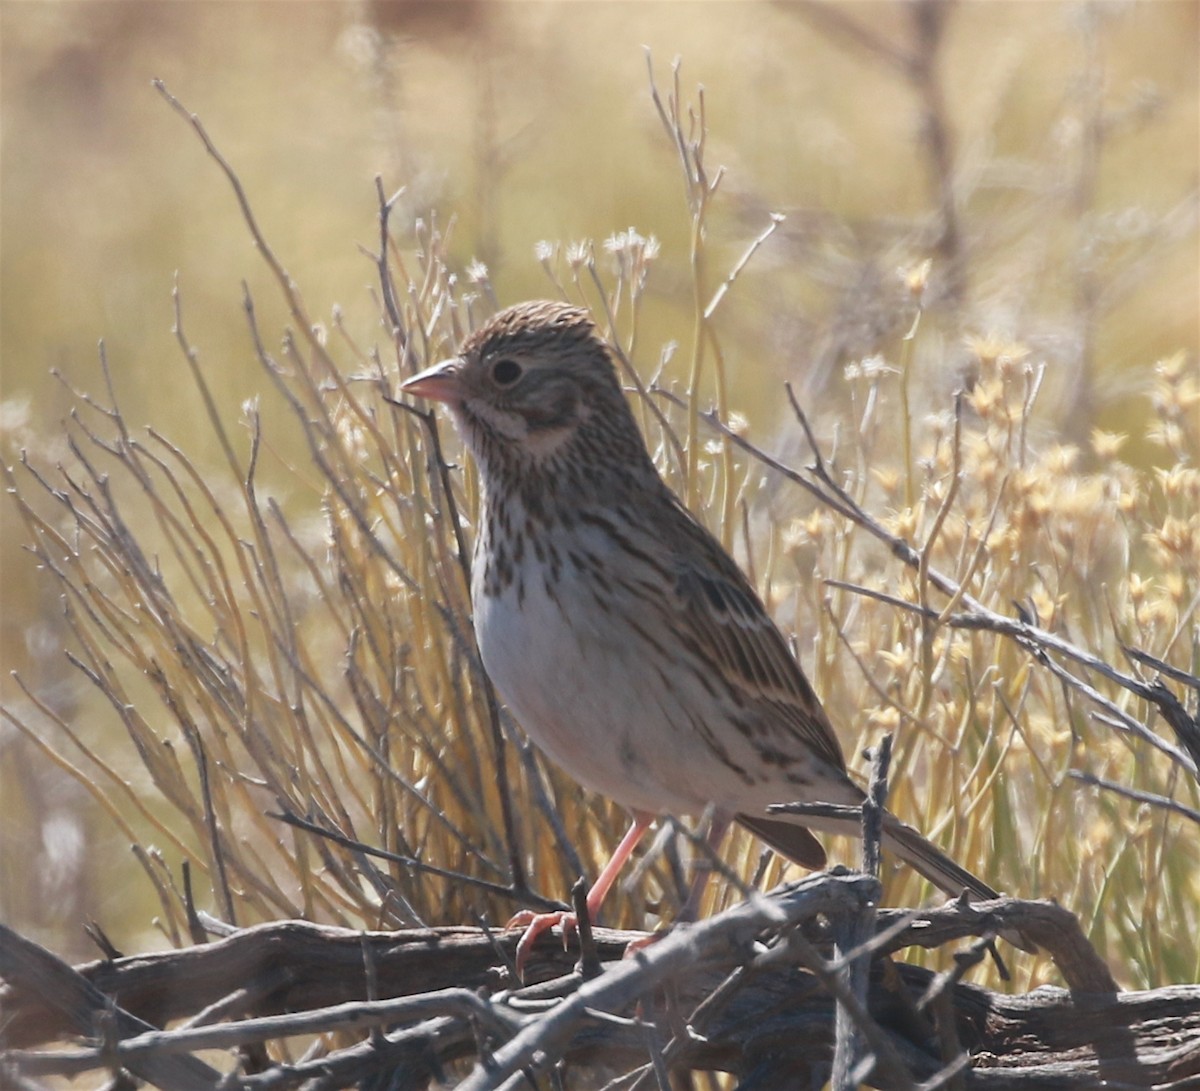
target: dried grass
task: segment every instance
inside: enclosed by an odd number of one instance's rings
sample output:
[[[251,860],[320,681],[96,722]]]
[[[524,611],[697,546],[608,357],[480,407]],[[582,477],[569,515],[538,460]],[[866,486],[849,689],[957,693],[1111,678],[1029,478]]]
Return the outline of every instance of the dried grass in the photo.
[[[189,863],[197,900],[238,924],[287,916],[367,927],[503,920],[520,906],[563,897],[580,869],[594,875],[625,817],[542,762],[492,699],[473,646],[465,579],[477,492],[473,471],[440,421],[389,400],[400,379],[444,355],[494,306],[485,268],[455,275],[445,229],[426,222],[390,231],[381,193],[379,340],[363,346],[343,324],[318,325],[243,204],[292,320],[284,331],[260,331],[249,294],[245,312],[260,372],[290,412],[265,416],[251,403],[235,423],[216,410],[206,364],[186,336],[187,296],[178,297],[179,348],[223,453],[223,466],[203,465],[164,435],[125,419],[111,383],[101,398],[73,390],[65,454],[56,464],[31,452],[4,472],[44,579],[61,598],[73,641],[69,656],[125,729],[119,745],[30,686],[4,714],[41,754],[78,781],[129,841],[161,907],[157,925],[174,945],[190,930],[179,865]],[[667,479],[748,566],[841,729],[848,755],[895,731],[891,807],[996,886],[1024,897],[1053,896],[1081,915],[1091,938],[1127,985],[1195,980],[1200,968],[1195,770],[1145,699],[1094,671],[1067,664],[1105,702],[1100,705],[1047,668],[1046,652],[990,630],[942,625],[968,598],[1006,617],[1019,616],[1116,667],[1135,646],[1177,671],[1128,668],[1186,694],[1200,651],[1200,388],[1193,359],[1148,360],[1151,467],[1122,461],[1123,435],[1080,429],[1043,409],[1047,371],[1037,346],[975,329],[958,299],[971,255],[909,237],[912,267],[863,303],[885,315],[871,351],[846,365],[816,420],[829,475],[884,529],[912,544],[918,563],[906,567],[870,531],[817,503],[757,453],[770,449],[799,478],[812,457],[795,422],[777,442],[760,439],[730,408],[742,264],[713,269],[707,237],[722,174],[707,165],[703,99],[686,104],[677,76],[655,104],[686,181],[693,325],[682,338],[683,378],[642,338],[657,245],[629,230],[602,247],[546,245],[537,254],[558,294],[587,301],[620,348],[645,430]],[[662,843],[612,907],[609,923],[648,927],[671,915],[679,880],[669,844]],[[770,885],[784,872],[744,835],[725,854],[743,882]],[[284,812],[395,855],[384,861],[280,821]],[[929,894],[909,871],[890,876],[889,900],[905,905]],[[1080,772],[1193,810],[1131,800],[1074,778]],[[749,263],[778,223],[764,215],[745,236]],[[1017,986],[1039,982],[1046,967],[1031,957],[1018,963]],[[277,456],[298,434],[310,458],[299,464]],[[945,361],[953,359],[961,393],[945,389]],[[712,883],[709,910],[737,893]],[[938,572],[962,588],[954,597],[937,588]],[[862,589],[932,611],[937,620]],[[917,258],[939,251],[931,272]]]

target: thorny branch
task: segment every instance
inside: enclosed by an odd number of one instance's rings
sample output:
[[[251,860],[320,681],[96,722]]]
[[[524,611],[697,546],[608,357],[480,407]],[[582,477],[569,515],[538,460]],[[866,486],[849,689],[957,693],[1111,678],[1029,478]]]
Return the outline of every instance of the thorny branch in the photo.
[[[215,1088],[222,1078],[206,1065],[175,1078],[197,1050],[224,1050],[306,1034],[377,1028],[374,1038],[293,1065],[277,1063],[260,1072],[225,1077],[226,1088],[291,1088],[320,1073],[331,1088],[405,1065],[413,1088],[445,1077],[444,1066],[472,1056],[479,1062],[459,1086],[470,1091],[497,1088],[522,1071],[548,1070],[561,1059],[605,1057],[613,1063],[646,1064],[647,1029],[669,1071],[709,1068],[746,1072],[766,1049],[818,1067],[829,1064],[835,1006],[842,1005],[867,1044],[874,1074],[854,1073],[879,1087],[907,1087],[944,1076],[962,1064],[929,1045],[896,1020],[896,990],[909,995],[911,1010],[940,991],[953,994],[949,1008],[931,1019],[950,1018],[966,1052],[1007,1050],[972,1007],[1007,1004],[1011,999],[960,983],[922,970],[889,960],[889,954],[913,943],[932,946],[1015,928],[1042,943],[1078,996],[1094,1005],[1115,1003],[1115,986],[1071,915],[1053,904],[1002,899],[973,905],[956,901],[925,911],[880,910],[865,943],[835,955],[830,942],[839,922],[877,898],[876,880],[838,868],[757,896],[699,924],[682,926],[629,959],[619,956],[633,934],[595,930],[603,972],[591,979],[569,969],[573,957],[549,939],[536,947],[530,971],[537,983],[513,990],[506,970],[517,936],[461,928],[366,933],[287,920],[235,931],[211,943],[159,954],[107,959],[74,969],[0,925],[0,1000],[7,1017],[5,1065],[23,1079],[126,1067],[165,1087]],[[841,978],[859,958],[870,962],[869,986],[859,998]],[[117,1003],[119,1034],[96,1041],[96,1020]],[[93,1044],[64,1050],[39,1048],[71,1035],[93,1036]],[[772,1034],[757,1042],[752,1027],[785,1034],[786,1047]]]

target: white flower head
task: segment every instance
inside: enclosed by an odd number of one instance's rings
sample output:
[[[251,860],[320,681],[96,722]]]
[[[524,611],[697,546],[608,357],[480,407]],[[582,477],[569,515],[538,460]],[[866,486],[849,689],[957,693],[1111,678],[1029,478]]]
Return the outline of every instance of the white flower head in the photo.
[[[895,372],[895,369],[890,366],[882,355],[876,354],[863,359],[861,363],[864,376],[872,378]]]
[[[567,252],[567,260],[570,265],[575,268],[590,261],[592,245],[591,240],[579,240],[568,245]]]

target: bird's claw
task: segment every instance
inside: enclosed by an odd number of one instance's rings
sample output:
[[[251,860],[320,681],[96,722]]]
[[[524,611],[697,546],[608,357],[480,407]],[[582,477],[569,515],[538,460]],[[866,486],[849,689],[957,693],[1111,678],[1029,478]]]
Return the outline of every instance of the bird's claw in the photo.
[[[562,928],[562,941],[564,952],[568,947],[570,936],[576,931],[577,919],[573,912],[559,911],[544,913],[536,913],[530,910],[523,910],[515,915],[507,922],[505,930],[509,931],[522,927],[524,931],[517,945],[515,955],[515,964],[518,977],[523,980],[525,965],[534,945],[543,934],[558,926]]]
[[[630,941],[626,946],[622,956],[622,960],[631,959],[641,952],[656,944],[668,934],[670,928],[653,932]]]

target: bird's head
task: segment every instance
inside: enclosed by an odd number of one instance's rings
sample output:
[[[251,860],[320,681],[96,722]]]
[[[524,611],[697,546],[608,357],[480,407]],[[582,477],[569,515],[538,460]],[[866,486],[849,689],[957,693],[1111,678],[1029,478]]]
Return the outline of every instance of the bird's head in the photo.
[[[617,452],[631,441],[645,451],[618,381],[609,348],[586,310],[557,302],[541,301],[519,304],[501,311],[463,342],[458,355],[437,364],[402,383],[402,392],[446,404],[486,476],[509,469],[522,473],[553,468],[576,452],[593,458],[616,445]]]

